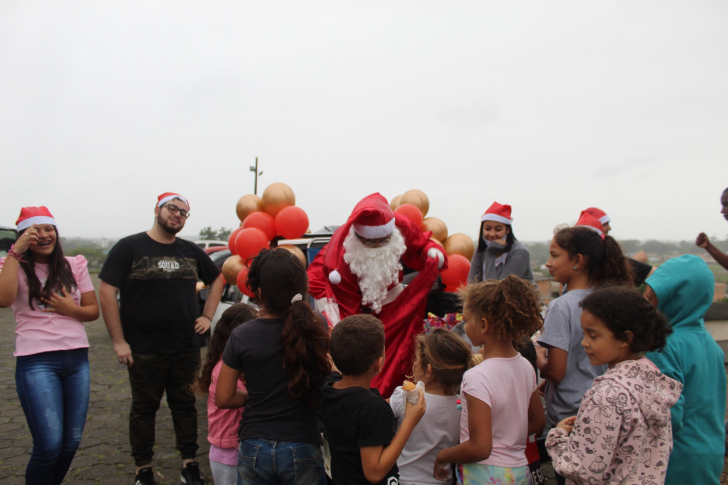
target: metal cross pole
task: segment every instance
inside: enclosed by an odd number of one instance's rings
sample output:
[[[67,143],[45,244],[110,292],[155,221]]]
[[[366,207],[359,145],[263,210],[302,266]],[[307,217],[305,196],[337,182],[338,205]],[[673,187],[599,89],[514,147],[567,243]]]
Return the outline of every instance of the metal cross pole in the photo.
[[[249,167],[250,171],[253,171],[255,175],[254,186],[254,195],[257,195],[257,182],[258,176],[262,176],[263,172],[264,171],[258,172],[258,157],[256,157],[255,162],[255,166],[251,166]]]

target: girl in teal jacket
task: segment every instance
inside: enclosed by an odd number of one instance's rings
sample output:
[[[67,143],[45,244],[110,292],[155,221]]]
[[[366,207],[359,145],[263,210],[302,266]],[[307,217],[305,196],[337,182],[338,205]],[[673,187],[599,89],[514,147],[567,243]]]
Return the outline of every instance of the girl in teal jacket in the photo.
[[[673,329],[662,352],[651,352],[646,355],[664,374],[677,380],[684,385],[683,392],[671,411],[674,447],[669,459],[666,481],[666,485],[683,485],[687,484],[718,485],[723,463],[725,437],[724,420],[726,409],[726,377],[723,352],[705,328],[703,316],[712,302],[714,290],[714,277],[706,263],[695,255],[686,255],[666,261],[645,281],[648,286],[645,295],[668,319]]]

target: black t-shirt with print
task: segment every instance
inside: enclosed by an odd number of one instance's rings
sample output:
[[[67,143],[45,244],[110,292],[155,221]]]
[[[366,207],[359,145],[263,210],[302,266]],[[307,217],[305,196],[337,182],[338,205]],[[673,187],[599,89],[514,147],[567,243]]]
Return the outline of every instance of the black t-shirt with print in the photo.
[[[352,387],[345,389],[335,389],[332,384],[341,380],[340,373],[334,372],[327,379],[322,388],[322,402],[320,406],[320,416],[324,426],[324,434],[331,452],[332,480],[337,485],[370,485],[364,474],[361,461],[360,448],[371,446],[386,446],[390,444],[396,432],[397,422],[391,407],[381,396],[377,389],[368,389],[361,387]],[[383,485],[399,484],[399,472],[396,462],[383,480],[377,483]]]
[[[196,292],[196,282],[200,279],[206,284],[212,283],[219,276],[219,270],[203,250],[191,242],[177,238],[170,245],[156,242],[144,232],[121,239],[110,251],[99,276],[102,281],[120,289],[120,314],[124,336],[133,352],[143,354],[162,354],[188,351],[200,348],[204,339],[194,331],[195,320],[199,317],[200,310]]]

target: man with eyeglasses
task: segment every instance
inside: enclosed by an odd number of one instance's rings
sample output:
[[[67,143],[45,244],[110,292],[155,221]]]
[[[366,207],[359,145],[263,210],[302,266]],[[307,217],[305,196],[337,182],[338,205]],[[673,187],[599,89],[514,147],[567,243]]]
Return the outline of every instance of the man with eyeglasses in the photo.
[[[189,485],[205,484],[195,460],[197,449],[197,414],[192,386],[200,367],[200,348],[221,297],[224,283],[219,271],[204,251],[191,242],[177,238],[190,214],[189,202],[179,194],[169,192],[159,196],[154,212],[155,220],[151,230],[121,239],[110,251],[99,276],[102,281],[99,294],[103,316],[119,362],[128,368],[132,398],[129,431],[132,453],[136,466],[135,485],[149,485],[155,482],[151,467],[154,447],[155,415],[165,391],[173,420],[177,447],[182,459],[181,481]],[[196,291],[198,278],[210,286],[210,293],[201,316]]]
[[[331,324],[335,324],[341,319],[354,314],[372,313],[384,323],[387,354],[384,367],[372,382],[372,386],[377,387],[383,396],[388,397],[396,386],[400,385],[411,368],[414,337],[422,331],[428,294],[446,260],[440,246],[429,238],[411,220],[393,211],[384,197],[376,192],[359,202],[346,223],[337,229],[330,241],[319,253],[308,269],[310,294],[316,299],[316,309],[325,313]],[[420,272],[406,288],[401,283],[403,274],[400,260],[409,268]]]

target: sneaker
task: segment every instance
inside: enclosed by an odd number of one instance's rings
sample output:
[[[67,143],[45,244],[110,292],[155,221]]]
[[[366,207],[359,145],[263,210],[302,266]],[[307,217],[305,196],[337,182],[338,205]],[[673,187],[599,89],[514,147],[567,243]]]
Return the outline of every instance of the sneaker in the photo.
[[[142,468],[139,472],[135,477],[135,485],[156,485],[152,469],[150,466],[146,468]]]
[[[188,485],[204,485],[205,481],[201,477],[199,467],[196,462],[189,462],[186,466],[181,469],[181,483]]]

